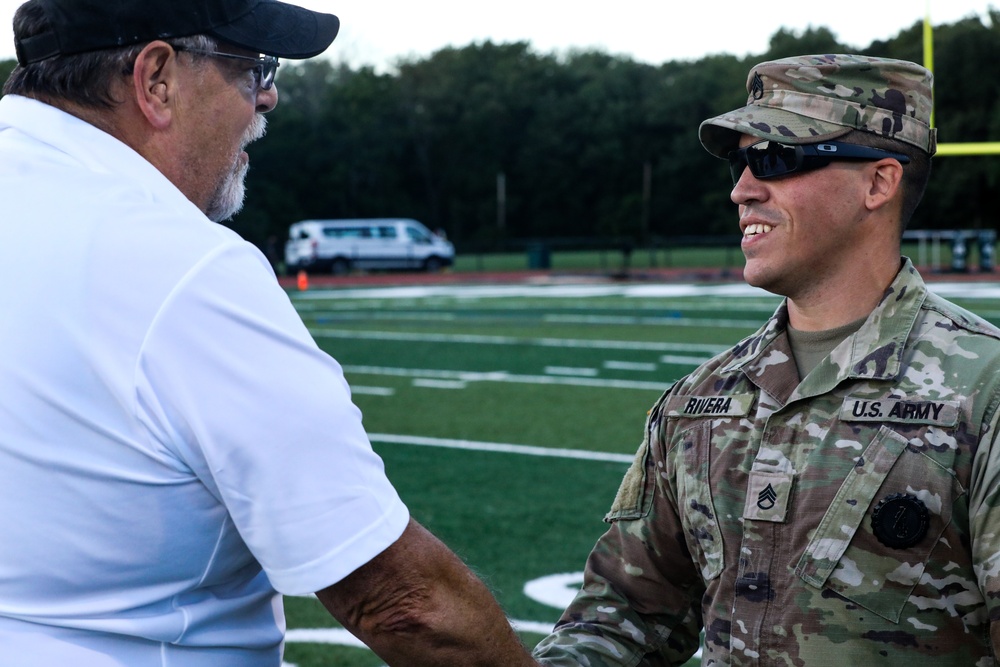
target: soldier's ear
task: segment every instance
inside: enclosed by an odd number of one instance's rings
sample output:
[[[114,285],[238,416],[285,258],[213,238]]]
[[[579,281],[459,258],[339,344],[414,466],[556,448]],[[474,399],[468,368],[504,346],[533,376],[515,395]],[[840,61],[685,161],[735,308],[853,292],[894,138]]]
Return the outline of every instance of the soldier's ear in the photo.
[[[896,200],[901,197],[903,167],[896,159],[886,158],[869,164],[867,169],[862,170],[866,178],[866,199],[865,203],[869,210],[877,210]]]

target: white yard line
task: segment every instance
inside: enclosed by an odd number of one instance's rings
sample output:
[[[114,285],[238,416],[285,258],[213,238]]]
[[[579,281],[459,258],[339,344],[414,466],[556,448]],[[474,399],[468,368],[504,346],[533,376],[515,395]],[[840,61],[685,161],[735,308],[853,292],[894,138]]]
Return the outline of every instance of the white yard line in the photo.
[[[647,325],[689,327],[740,328],[755,330],[761,326],[765,318],[755,319],[723,319],[672,317],[649,317],[551,314],[543,316],[543,321],[550,323],[571,324],[602,324],[626,326]]]
[[[513,444],[476,441],[391,434],[369,433],[369,438],[372,442],[448,448],[472,451],[489,452],[595,461],[603,461],[623,463],[631,463],[635,456],[623,454],[543,447]]]
[[[466,389],[467,382],[459,380],[447,380],[423,378],[415,378],[412,383],[413,386],[418,387],[438,389]]]
[[[597,377],[599,369],[587,367],[546,366],[544,369],[546,375],[568,376],[575,377]]]
[[[705,361],[711,356],[729,348],[727,345],[693,343],[689,344],[657,341],[633,341],[588,339],[538,338],[469,334],[443,334],[344,329],[321,327],[310,327],[309,332],[316,338],[354,339],[373,340],[387,340],[405,342],[423,342],[504,345],[523,345],[543,347],[578,348],[589,349],[642,350],[668,352],[702,352],[706,354]]]
[[[687,355],[664,355],[660,357],[660,362],[667,364],[694,365],[696,366],[701,364],[708,360],[707,358]]]
[[[416,369],[352,365],[343,365],[344,373],[350,374],[424,378],[470,382],[496,382],[547,385],[562,385],[587,387],[646,390],[664,392],[672,382],[652,382],[565,376],[541,375],[522,375],[512,374],[505,371],[480,372],[468,371],[450,371],[431,369]]]
[[[611,370],[620,370],[644,372],[651,372],[657,370],[657,364],[646,362],[633,362],[610,360],[603,362],[603,368]]]
[[[356,385],[351,385],[351,394],[383,396],[391,396],[395,394],[395,389],[387,387]]]

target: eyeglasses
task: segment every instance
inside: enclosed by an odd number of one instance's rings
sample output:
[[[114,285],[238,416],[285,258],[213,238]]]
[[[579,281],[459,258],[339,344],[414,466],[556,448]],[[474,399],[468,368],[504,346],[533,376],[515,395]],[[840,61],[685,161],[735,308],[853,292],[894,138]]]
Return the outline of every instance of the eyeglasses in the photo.
[[[271,90],[279,63],[278,58],[271,56],[254,57],[214,51],[191,49],[176,45],[172,45],[175,51],[181,52],[185,51],[190,53],[212,57],[219,57],[247,61],[254,63],[252,70],[257,87],[261,90]]]
[[[902,164],[908,164],[911,160],[905,155],[860,145],[833,141],[822,143],[799,145],[785,144],[769,140],[763,140],[728,153],[728,158],[734,185],[738,182],[747,166],[756,179],[771,179],[822,168],[837,160],[877,160],[885,158],[894,158]]]

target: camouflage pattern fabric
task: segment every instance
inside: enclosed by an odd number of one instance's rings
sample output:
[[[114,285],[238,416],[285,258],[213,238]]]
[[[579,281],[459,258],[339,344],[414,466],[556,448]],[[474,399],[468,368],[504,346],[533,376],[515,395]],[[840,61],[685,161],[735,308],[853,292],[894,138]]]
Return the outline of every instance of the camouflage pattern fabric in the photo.
[[[911,144],[932,155],[936,152],[936,130],[930,127],[933,78],[931,72],[916,64],[906,61],[854,55],[810,55],[760,63],[750,70],[747,81],[748,102],[746,106],[704,121],[699,128],[700,139],[709,153],[724,158],[738,143],[740,133],[791,144],[814,143],[834,139],[852,130],[866,131]]]
[[[881,302],[858,331],[847,338],[800,383],[786,337],[787,311],[783,304],[761,330],[675,384],[651,410],[643,443],[606,520],[612,524],[588,558],[584,586],[550,635],[535,648],[541,664],[556,667],[662,666],[683,664],[698,648],[698,629],[706,631],[702,665],[907,666],[993,666],[1000,639],[1000,454],[996,441],[1000,382],[1000,329],[930,293],[908,259]]]

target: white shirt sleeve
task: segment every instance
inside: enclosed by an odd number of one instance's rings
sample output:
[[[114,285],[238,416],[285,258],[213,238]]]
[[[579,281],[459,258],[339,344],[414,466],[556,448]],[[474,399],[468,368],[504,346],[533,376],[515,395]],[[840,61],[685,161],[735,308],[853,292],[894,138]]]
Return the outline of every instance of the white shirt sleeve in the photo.
[[[407,524],[409,513],[385,475],[382,460],[373,452],[339,364],[316,345],[262,257],[246,243],[232,243],[212,252],[182,280],[157,314],[142,348],[136,378],[138,410],[152,437],[193,471],[227,510],[241,536],[278,591],[292,595],[308,594],[329,586],[361,566],[398,539]]]

